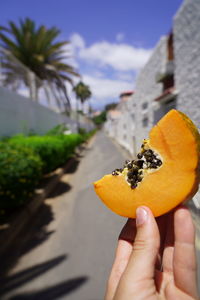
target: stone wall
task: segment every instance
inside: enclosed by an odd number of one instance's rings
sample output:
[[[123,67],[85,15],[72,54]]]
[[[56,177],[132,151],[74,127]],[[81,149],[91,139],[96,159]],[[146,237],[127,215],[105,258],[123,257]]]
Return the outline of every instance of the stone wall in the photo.
[[[186,113],[196,124],[200,129],[200,0],[185,0],[174,18],[173,30],[174,34],[174,41],[175,63],[175,86],[178,91],[177,108]]]
[[[195,123],[200,128],[200,0],[185,0],[176,14],[172,25],[173,34],[174,60],[167,61],[167,46],[168,36],[161,38],[154,50],[150,58],[138,76],[135,87],[135,93],[130,101],[128,111],[122,114],[121,119],[125,124],[128,119],[127,135],[129,143],[126,149],[134,149],[134,154],[138,151],[143,139],[148,136],[148,133],[152,126],[170,109],[176,108],[186,113]],[[156,101],[154,100],[163,93],[164,87],[162,83],[157,83],[156,77],[158,73],[162,74],[166,74],[167,67],[170,63],[174,73],[174,81],[175,87],[173,92],[173,96],[170,100]],[[194,198],[195,205],[200,208],[200,190]],[[118,129],[122,132],[122,128]]]
[[[156,74],[164,72],[167,57],[166,54],[166,37],[162,37],[157,45],[154,50],[149,60],[140,73],[137,79],[135,88],[135,92],[132,103],[132,111],[135,116],[135,135],[136,149],[139,149],[142,141],[145,137],[148,137],[148,133],[152,126],[155,122],[154,103],[154,99],[158,97],[162,92],[162,84],[156,82]]]
[[[174,35],[175,67],[175,84],[178,91],[177,108],[186,113],[195,123],[200,130],[200,0],[185,0],[174,18],[174,23],[173,27]],[[196,206],[200,208],[200,190],[195,196],[194,200]]]

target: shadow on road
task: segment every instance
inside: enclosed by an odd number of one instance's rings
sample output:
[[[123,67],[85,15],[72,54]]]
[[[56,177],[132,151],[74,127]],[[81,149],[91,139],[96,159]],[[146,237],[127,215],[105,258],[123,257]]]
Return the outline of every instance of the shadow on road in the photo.
[[[72,158],[72,162],[68,168],[66,168],[68,169],[64,171],[64,174],[71,174],[76,172],[78,168],[78,164],[79,166],[80,161],[77,155],[75,155],[77,156]]]
[[[57,257],[42,263],[36,265],[32,267],[28,268],[13,275],[9,275],[0,280],[0,295],[2,295],[9,291],[9,292],[16,288],[17,288],[30,281],[53,268],[64,261],[67,257],[67,255],[61,255]]]
[[[0,276],[4,276],[7,272],[17,261],[20,257],[39,245],[48,239],[55,231],[48,231],[46,226],[54,220],[53,212],[50,205],[43,203],[37,211],[36,215],[32,216],[29,222],[26,227],[19,235],[15,242],[12,246],[12,248],[7,251],[0,259],[1,261]],[[67,192],[72,188],[69,184],[60,180],[53,191],[47,196],[50,198],[54,198]],[[78,157],[74,157],[72,163],[69,168],[65,172],[65,174],[72,173],[76,172],[80,161]],[[45,179],[47,182],[50,178],[45,178],[41,185],[45,184]]]
[[[67,192],[71,189],[71,185],[70,185],[67,183],[60,181],[59,180],[58,184],[57,184],[55,189],[49,194],[48,198],[54,198],[63,194]]]
[[[54,216],[50,205],[43,203],[39,209],[36,215],[32,217],[32,222],[30,219],[30,224],[31,224],[27,231],[25,228],[25,233],[28,237],[26,241],[21,249],[20,254],[23,255],[39,245],[48,239],[54,232],[55,231],[47,231],[47,230],[46,226],[54,220]],[[23,233],[19,235],[23,237]]]
[[[51,230],[48,230],[47,225],[53,221],[54,217],[52,209],[50,205],[43,203],[40,207],[35,215],[31,217],[29,223],[19,235],[12,246],[0,259],[1,263],[0,274],[0,296],[22,285],[47,271],[63,261],[68,256],[63,255],[49,261],[39,264],[13,275],[8,275],[9,270],[17,263],[21,256],[27,253],[47,240],[55,231]],[[82,285],[88,278],[83,276],[66,281],[64,281],[54,286],[35,292],[26,294],[16,295],[9,299],[56,299],[57,297],[68,293]],[[61,179],[48,197],[54,198],[69,191],[72,187]],[[70,166],[65,172],[65,174],[76,172],[80,161],[80,157],[76,156]]]
[[[14,265],[21,256],[30,251],[48,239],[55,231],[48,231],[46,227],[48,224],[54,220],[53,212],[50,206],[44,203],[43,203],[37,212],[37,216],[33,216],[30,221],[15,241],[11,248],[0,258],[1,262],[0,277],[5,276],[6,272]]]
[[[36,291],[22,294],[24,293],[22,293],[14,296],[8,299],[13,300],[35,300],[33,299],[52,300],[57,299],[62,296],[68,294],[72,292],[83,285],[88,279],[88,277],[84,276],[80,276],[82,277],[79,277],[64,281],[51,287],[40,290],[35,292]]]

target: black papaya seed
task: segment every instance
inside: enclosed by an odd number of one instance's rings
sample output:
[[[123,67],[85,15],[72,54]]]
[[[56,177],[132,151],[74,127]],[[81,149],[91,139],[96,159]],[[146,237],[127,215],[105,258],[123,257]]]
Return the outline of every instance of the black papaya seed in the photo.
[[[138,160],[136,163],[139,168],[142,168],[144,161],[145,160]]]
[[[152,160],[153,160],[151,156],[147,156],[146,159],[147,162],[152,162]]]
[[[134,175],[132,171],[129,171],[127,174],[127,176],[129,179],[133,177],[133,175]]]
[[[151,163],[153,164],[150,164],[150,168],[157,168],[157,165],[155,163]]]
[[[131,185],[132,190],[133,189],[137,187],[137,184],[135,183]]]
[[[130,164],[130,160],[126,160],[125,162],[126,166],[129,162]]]
[[[139,158],[140,160],[143,156],[143,154],[139,153],[137,155],[138,160]]]
[[[160,166],[162,165],[162,162],[159,158],[157,161],[157,165]]]
[[[129,170],[132,169],[132,163],[130,161],[127,166],[127,167]]]

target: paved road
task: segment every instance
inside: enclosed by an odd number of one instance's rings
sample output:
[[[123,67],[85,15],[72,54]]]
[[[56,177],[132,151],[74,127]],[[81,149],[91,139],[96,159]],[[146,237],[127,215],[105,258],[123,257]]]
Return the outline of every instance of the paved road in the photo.
[[[83,156],[74,168],[69,173],[65,174],[57,189],[52,193],[22,236],[20,241],[13,248],[12,254],[16,254],[17,260],[6,278],[6,284],[2,284],[0,299],[25,300],[35,299],[40,300],[66,299],[73,300],[102,300],[104,295],[106,282],[113,258],[117,238],[120,230],[125,221],[123,218],[117,216],[104,207],[95,194],[91,183],[115,168],[120,167],[124,160],[124,154],[101,132],[99,132],[88,149],[84,151]],[[195,218],[198,224],[198,219],[197,212],[193,209]],[[197,238],[197,247],[200,251],[200,243]],[[23,240],[26,240],[23,247],[19,246]],[[197,227],[200,237],[200,227],[197,223]],[[200,252],[198,250],[199,262],[200,260]]]
[[[18,262],[12,269],[7,279],[7,284],[4,288],[5,295],[0,296],[0,299],[42,299],[97,300],[102,300],[104,295],[106,281],[112,262],[117,238],[120,230],[125,221],[123,218],[117,216],[104,207],[95,194],[91,183],[123,163],[124,159],[121,153],[107,137],[103,133],[99,132],[89,149],[86,149],[81,159],[76,171],[72,169],[70,174],[65,175],[60,183],[58,188],[45,203],[28,229],[29,240],[22,249],[18,250]]]

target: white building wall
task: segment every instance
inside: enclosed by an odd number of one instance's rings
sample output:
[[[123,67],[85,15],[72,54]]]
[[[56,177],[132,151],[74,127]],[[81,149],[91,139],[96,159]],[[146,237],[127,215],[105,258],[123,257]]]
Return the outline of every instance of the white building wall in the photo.
[[[130,99],[128,104],[127,102],[127,110],[125,116],[127,126],[126,133],[126,144],[125,146],[128,151],[132,154],[136,154],[134,152],[133,140],[134,132],[134,124],[133,115],[130,111],[129,107],[130,107],[131,102]]]
[[[195,123],[200,130],[200,0],[185,0],[176,15],[174,19],[174,24],[173,28],[174,34],[174,41],[175,63],[175,84],[178,91],[177,108],[181,111],[186,113]],[[200,191],[196,194],[194,199],[196,206],[200,208]]]
[[[68,117],[55,112],[37,103],[32,101],[28,98],[22,96],[12,92],[4,88],[0,87],[0,136],[10,136],[15,134],[22,133],[26,134],[32,131],[39,134],[43,134],[57,125],[65,122],[67,126],[72,132],[76,132],[77,128],[76,121],[69,118]],[[93,129],[94,125],[84,121],[85,120],[80,120],[80,126],[85,128],[87,130]]]
[[[175,107],[184,112],[191,118],[200,129],[200,0],[185,0],[174,18],[173,31],[174,55],[174,71],[175,87],[178,94],[176,101],[172,101],[167,103],[157,103],[154,99],[160,96],[163,91],[163,84],[155,82],[157,73],[165,73],[167,64],[167,37],[162,37],[153,52],[149,60],[139,74],[136,82],[134,95],[129,104],[129,116],[125,111],[122,115],[118,125],[118,130],[122,132],[122,124],[128,120],[128,129],[127,134],[129,143],[128,146],[129,149],[134,149],[135,154],[139,149],[143,139],[148,137],[148,133],[154,124],[170,109]],[[200,190],[195,197],[196,206],[200,208]],[[119,143],[124,144],[119,140],[123,138],[121,135],[117,137]],[[131,118],[131,113],[134,117]],[[145,117],[147,118],[145,123]]]
[[[167,55],[167,51],[166,43],[167,39],[166,37],[162,37],[153,52],[149,60],[140,73],[137,79],[135,88],[135,92],[132,103],[132,111],[135,115],[135,139],[134,137],[136,145],[135,149],[139,150],[143,139],[148,137],[148,133],[153,125],[155,117],[156,112],[156,108],[154,108],[154,99],[158,97],[162,92],[162,84],[156,82],[156,77],[157,73],[161,73],[165,70]]]
[[[175,85],[178,91],[177,108],[186,113],[196,124],[200,129],[200,0],[185,0],[176,15],[174,19],[173,31],[174,33],[174,43],[175,65]]]
[[[116,116],[113,116],[112,113],[108,112],[107,115],[107,119],[104,125],[104,129],[108,135],[109,136],[112,138],[116,139],[117,135],[116,136],[117,132],[118,123],[120,116],[121,115]]]
[[[126,147],[127,141],[127,127],[126,110],[127,110],[126,107],[127,103],[126,102],[122,102],[121,104],[120,102],[121,115],[119,119],[118,132],[118,142],[124,147]]]
[[[133,154],[133,146],[131,142],[132,138],[132,125],[133,123],[132,118],[130,112],[130,105],[131,101],[130,100],[130,95],[127,100],[120,103],[118,107],[118,110],[120,110],[121,114],[117,120],[115,125],[116,127],[116,134],[114,137],[118,143],[122,146],[132,154]]]

